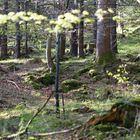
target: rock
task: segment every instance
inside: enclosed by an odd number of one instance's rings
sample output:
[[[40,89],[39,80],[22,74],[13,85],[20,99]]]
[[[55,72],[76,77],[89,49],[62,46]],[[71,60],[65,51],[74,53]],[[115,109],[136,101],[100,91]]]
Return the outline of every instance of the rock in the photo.
[[[40,89],[49,85],[50,85],[54,84],[55,80],[55,78],[53,74],[49,73],[44,74],[36,72],[37,73],[28,73],[26,77],[25,78],[25,82],[30,85],[33,86],[34,89]]]
[[[83,68],[78,71],[77,74],[80,76],[85,73],[89,71],[93,66],[90,66]]]
[[[82,86],[82,83],[80,81],[73,79],[68,79],[64,81],[63,81],[61,85],[61,88],[63,92],[67,92],[71,90],[76,89]]]
[[[42,83],[42,84],[47,86],[50,85],[54,84],[55,80],[55,76],[53,74],[47,73],[42,76],[36,79],[36,81]]]

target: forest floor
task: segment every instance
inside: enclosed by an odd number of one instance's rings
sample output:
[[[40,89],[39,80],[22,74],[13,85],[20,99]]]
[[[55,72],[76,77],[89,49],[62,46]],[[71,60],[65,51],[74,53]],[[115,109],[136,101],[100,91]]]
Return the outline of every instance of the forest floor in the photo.
[[[136,60],[140,47],[140,39],[130,38],[119,41],[119,53],[117,56],[117,62],[104,68],[104,70],[96,65],[94,61],[94,55],[87,55],[84,59],[72,58],[70,57],[64,61],[61,62],[60,67],[60,117],[56,117],[55,108],[55,100],[54,95],[50,100],[46,106],[33,121],[29,127],[28,132],[33,133],[44,133],[65,130],[70,129],[83,124],[93,116],[97,115],[101,115],[109,111],[113,104],[121,100],[128,100],[134,97],[140,97],[140,59]],[[54,84],[46,86],[39,84],[35,84],[32,80],[41,76],[48,70],[43,56],[38,56],[31,59],[9,60],[0,61],[0,65],[3,69],[0,73],[0,136],[4,136],[15,133],[23,129],[34,113],[47,99],[51,95],[54,90]],[[139,140],[140,136],[137,131],[137,135],[134,131],[124,131],[126,129],[115,123],[106,123],[90,127],[89,129],[82,132],[79,136],[79,138],[74,138],[71,132],[63,134],[54,135],[47,137],[38,138],[38,139],[67,140],[76,139],[91,140]],[[36,138],[26,135],[20,139],[27,140],[25,139],[36,140]],[[69,87],[64,83],[72,83]],[[63,105],[62,94],[64,97],[64,107]]]

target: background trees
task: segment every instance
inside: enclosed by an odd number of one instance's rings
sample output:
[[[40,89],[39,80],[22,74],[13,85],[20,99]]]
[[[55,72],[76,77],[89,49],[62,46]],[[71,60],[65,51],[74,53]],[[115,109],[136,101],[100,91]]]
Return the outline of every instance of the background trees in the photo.
[[[0,50],[1,53],[0,58],[4,59],[8,57],[7,50],[7,32],[6,34],[7,30],[7,24],[5,24],[1,26],[1,30],[0,41],[0,46],[1,52]],[[5,0],[3,3],[2,13],[4,14],[8,14],[8,0]]]
[[[71,55],[83,57],[85,52],[84,51],[84,44],[92,44],[90,43],[96,44],[96,55],[99,59],[99,55],[103,49],[100,50],[99,43],[101,44],[101,40],[96,43],[96,36],[98,36],[98,40],[101,35],[100,31],[97,34],[96,25],[96,20],[97,18],[95,12],[101,9],[109,10],[108,8],[112,9],[113,13],[109,12],[109,15],[103,15],[103,17],[109,16],[107,17],[110,18],[110,23],[106,23],[102,24],[98,19],[98,30],[101,30],[101,25],[104,31],[106,27],[109,33],[110,31],[110,46],[112,51],[116,53],[117,52],[117,31],[121,33],[122,29],[124,34],[128,29],[130,33],[131,32],[136,29],[139,22],[137,18],[139,14],[139,8],[130,5],[131,1],[125,2],[122,0],[118,1],[114,0],[110,2],[110,6],[105,4],[106,8],[100,6],[101,0],[98,4],[98,10],[97,7],[97,1],[91,1],[93,0],[85,1],[81,1],[83,0],[77,1],[50,1],[45,2],[40,0],[38,1],[15,1],[13,0],[9,3],[9,11],[17,11],[17,12],[21,10],[27,12],[29,11],[36,12],[45,16],[47,16],[51,19],[56,17],[61,14],[63,14],[67,11],[71,11],[73,9],[80,9],[79,17],[85,8],[91,14],[90,17],[94,19],[93,27],[91,29],[92,23],[87,23],[87,19],[81,20],[80,24],[73,24],[73,29],[68,32],[63,32],[61,36],[62,37],[61,54],[63,59],[65,52],[65,45],[70,46],[68,49]],[[46,41],[47,35],[47,31],[45,30],[47,27],[46,23],[36,24],[35,23],[33,28],[33,23],[28,23],[28,21],[25,22],[24,25],[20,22],[17,21],[15,29],[13,29],[14,23],[8,24],[8,32],[5,25],[0,29],[5,30],[2,34],[6,34],[7,31],[9,36],[3,35],[1,37],[1,43],[6,45],[2,45],[1,57],[8,57],[6,46],[11,46],[7,49],[13,52],[9,54],[14,54],[15,58],[21,57],[21,55],[25,54],[26,58],[29,54],[30,46],[34,46],[33,48],[37,47],[38,48],[43,47]],[[5,2],[0,4],[3,6],[3,13],[7,14],[8,1],[3,1]],[[131,22],[125,24],[125,21],[121,20],[125,17]],[[117,21],[112,19],[115,15],[120,16],[119,20],[116,16]],[[132,13],[134,13],[137,20],[133,19]],[[134,4],[137,5],[139,3],[135,0]],[[133,28],[128,28],[132,25],[134,25]],[[12,3],[16,4],[16,8]],[[108,27],[105,25],[104,24],[108,24]],[[108,20],[105,18],[105,22]],[[85,27],[85,32],[83,32]],[[8,38],[8,42],[6,41]],[[107,43],[107,41],[104,42]],[[109,35],[104,35],[107,36]],[[15,45],[15,50],[14,48]]]
[[[38,132],[56,131],[61,129],[73,127],[84,122],[86,118],[91,117],[90,111],[97,115],[105,112],[116,102],[121,100],[128,101],[133,95],[139,97],[139,83],[140,85],[139,72],[140,71],[139,62],[140,57],[135,57],[138,53],[140,41],[139,36],[140,11],[138,1],[132,2],[132,0],[97,0],[34,0],[14,0],[6,1],[0,1],[0,55],[1,59],[9,57],[7,60],[0,60],[0,107],[1,111],[0,116],[0,134],[6,135],[10,133],[14,133],[20,131],[31,135]],[[119,129],[116,134],[119,124],[122,120],[121,126],[126,126],[124,118],[127,118],[131,120],[130,116],[137,120],[135,115],[138,110],[125,112],[125,105],[122,110],[115,105],[117,115],[121,111],[123,118],[116,118],[116,114],[112,118],[112,109],[110,115],[101,120],[97,118],[97,122],[91,121],[95,124],[108,121],[117,121],[117,123],[109,124],[109,127],[105,123],[105,128],[110,128],[104,133],[98,130],[103,124],[91,130],[96,139],[111,139],[110,129],[112,130],[115,125],[115,130],[112,137],[122,137],[122,130],[118,136]],[[56,100],[52,99],[48,106],[41,113],[39,106],[44,100],[43,108],[51,97],[54,92]],[[57,105],[57,112],[61,112],[59,119],[55,117],[55,111],[54,104]],[[31,120],[30,119],[36,109],[37,111]],[[128,136],[128,130],[123,136]],[[62,102],[58,103],[60,98],[62,98]],[[50,98],[45,101],[48,96]],[[37,120],[33,121],[34,117]],[[87,136],[82,139],[87,139]],[[55,70],[55,63],[57,65]]]

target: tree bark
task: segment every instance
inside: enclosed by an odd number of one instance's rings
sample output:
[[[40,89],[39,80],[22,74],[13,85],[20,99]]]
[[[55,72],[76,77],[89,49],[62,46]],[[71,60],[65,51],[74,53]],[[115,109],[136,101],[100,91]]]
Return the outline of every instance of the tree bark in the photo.
[[[96,51],[96,58],[98,63],[100,64],[104,64],[112,62],[113,58],[113,56],[110,45],[111,44],[110,41],[111,43],[110,34],[110,14],[106,13],[104,13],[103,16],[98,19],[97,26],[97,34]],[[98,3],[98,8],[104,10],[108,11],[107,10],[109,7],[111,0],[100,0]]]
[[[73,56],[77,56],[78,52],[78,41],[77,43],[78,37],[76,25],[75,27],[71,34],[70,45],[71,46],[70,50],[70,54]]]
[[[25,56],[28,57],[29,57],[28,44],[28,22],[26,20],[25,25]],[[29,1],[25,1],[24,6],[25,11],[27,14],[29,6]]]
[[[0,37],[0,53],[1,51],[0,58],[3,59],[4,59],[8,57],[7,48],[7,33],[6,35],[7,28],[7,24],[6,24],[2,26],[2,33]],[[8,0],[4,0],[4,2],[3,6],[4,4],[3,9],[3,14],[8,14]]]
[[[71,32],[70,45],[70,54],[73,56],[77,56],[78,54],[78,41],[77,43],[78,39],[78,31],[77,27],[78,29],[77,25],[73,25],[73,31]],[[71,9],[77,9],[77,0],[73,1],[71,1]]]
[[[46,44],[46,58],[48,67],[51,73],[53,71],[55,66],[54,65],[51,54],[52,42],[52,36],[49,36]]]
[[[61,41],[60,54],[60,59],[64,59],[63,58],[65,54],[65,50],[66,42],[66,37],[65,33],[61,33]]]
[[[95,13],[97,9],[97,0],[93,0],[94,12],[93,19],[94,17],[93,30],[93,42],[96,46],[97,33],[97,16],[96,18]]]
[[[20,50],[21,48],[21,38],[20,29],[20,25],[18,21],[16,24],[16,40],[15,53],[15,58],[20,58],[21,54]],[[20,12],[20,4],[19,0],[16,0],[16,12]]]
[[[113,13],[111,18],[110,21],[111,26],[110,24],[111,28],[111,48],[113,53],[118,53],[117,44],[117,31],[116,30],[117,26],[117,22],[112,19],[115,15],[116,17],[116,13],[117,3],[116,4],[117,0],[112,0],[111,3],[111,8],[113,9],[114,13]]]
[[[78,31],[78,56],[80,57],[84,57],[84,22],[82,18],[80,24],[79,22]],[[80,0],[79,4],[80,10],[80,14],[82,14],[84,10],[84,0]]]

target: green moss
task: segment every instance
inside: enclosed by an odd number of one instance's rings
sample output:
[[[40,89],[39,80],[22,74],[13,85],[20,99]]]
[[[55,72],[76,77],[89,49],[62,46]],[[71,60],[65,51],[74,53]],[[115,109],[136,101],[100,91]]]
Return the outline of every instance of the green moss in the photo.
[[[25,82],[30,85],[35,89],[40,89],[46,86],[54,84],[55,80],[55,78],[53,74],[47,73],[43,75],[41,74],[43,73],[38,74],[40,73],[29,73],[25,78]]]
[[[132,73],[134,73],[135,74],[140,72],[140,68],[139,64],[135,63],[134,63],[127,65],[126,69]]]
[[[114,61],[115,60],[115,56],[111,53],[113,52],[109,52],[102,55],[102,56],[97,58],[97,63],[100,65],[105,65],[110,63]]]
[[[130,100],[123,100],[115,104],[112,108],[112,110],[115,108],[117,108],[121,110],[125,113],[125,116],[123,120],[123,126],[129,128],[133,127],[134,125],[135,120],[136,116],[138,110],[140,110],[140,97],[135,97],[137,98],[134,98]]]
[[[83,68],[78,71],[78,75],[80,76],[85,73],[89,71],[92,67],[93,66],[89,66],[84,68]]]
[[[117,128],[115,125],[109,124],[98,124],[100,125],[97,125],[96,124],[95,129],[103,132],[115,130],[116,132]]]
[[[119,108],[123,108],[127,110],[130,110],[134,108],[140,108],[140,97],[135,97],[137,98],[133,98],[129,100],[124,100],[123,98],[123,100],[118,102],[115,104],[114,104],[112,108],[119,107]]]
[[[40,77],[36,80],[37,82],[41,83],[46,86],[54,84],[55,80],[54,82],[55,78],[54,75],[49,73],[46,74]]]
[[[34,89],[38,90],[42,88],[43,88],[43,84],[34,82],[32,82],[31,85],[32,85]]]
[[[100,75],[96,75],[92,77],[93,82],[97,82],[97,81],[101,80],[102,76]]]
[[[73,98],[79,101],[79,100],[82,101],[83,101],[90,98],[88,95],[89,95],[89,91],[88,91],[86,86],[83,86],[78,89],[74,90],[74,92],[72,92]]]
[[[127,111],[127,113],[124,119],[123,124],[124,127],[129,128],[133,127],[134,125],[135,120],[136,116],[137,113],[136,108],[131,108],[130,106],[131,110]]]
[[[67,92],[71,90],[79,88],[82,84],[80,81],[73,79],[69,79],[64,81],[63,80],[61,87],[61,88],[63,92]]]

